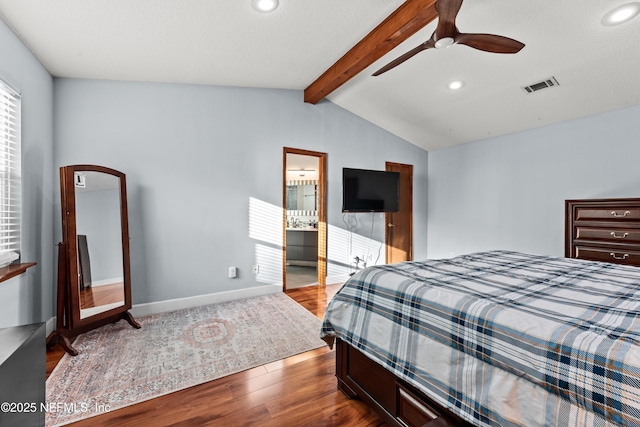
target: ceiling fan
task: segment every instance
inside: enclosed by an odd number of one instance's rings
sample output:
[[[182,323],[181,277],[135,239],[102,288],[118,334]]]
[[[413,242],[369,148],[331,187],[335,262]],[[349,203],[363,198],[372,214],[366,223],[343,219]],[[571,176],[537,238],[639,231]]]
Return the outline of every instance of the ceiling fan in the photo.
[[[519,41],[502,36],[490,34],[482,34],[460,33],[455,24],[455,20],[462,4],[462,0],[438,0],[436,4],[436,9],[439,20],[436,29],[430,39],[392,61],[374,73],[373,76],[377,76],[401,64],[423,50],[434,48],[438,49],[448,47],[454,44],[462,44],[480,50],[495,53],[518,53],[525,45]]]

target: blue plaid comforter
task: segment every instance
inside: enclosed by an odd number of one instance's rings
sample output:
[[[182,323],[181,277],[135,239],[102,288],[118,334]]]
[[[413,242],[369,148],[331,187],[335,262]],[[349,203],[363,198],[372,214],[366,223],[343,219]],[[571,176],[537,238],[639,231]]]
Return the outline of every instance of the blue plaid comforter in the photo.
[[[339,337],[463,418],[478,426],[610,426],[617,425],[640,426],[640,268],[556,257],[531,255],[507,251],[491,251],[442,260],[433,260],[372,267],[353,275],[328,305],[320,335],[331,345],[334,337]]]

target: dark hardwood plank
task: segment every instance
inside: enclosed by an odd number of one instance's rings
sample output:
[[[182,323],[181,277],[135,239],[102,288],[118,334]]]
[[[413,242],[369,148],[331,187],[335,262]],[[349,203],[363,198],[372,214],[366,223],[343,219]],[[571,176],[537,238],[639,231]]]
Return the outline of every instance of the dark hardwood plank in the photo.
[[[315,104],[397,46],[412,35],[434,20],[438,16],[435,6],[436,0],[406,0],[403,4],[351,49],[304,90],[304,102]]]
[[[258,426],[263,427],[278,426],[386,426],[383,421],[361,401],[348,399],[338,390],[335,375],[335,352],[325,347],[317,349],[154,399],[71,424],[75,426],[155,426]],[[325,287],[313,286],[286,291],[290,296],[317,316],[322,318],[327,302],[341,285],[333,285]],[[57,344],[47,351],[47,377],[65,352]]]
[[[309,286],[287,290],[285,293],[305,308],[318,317],[322,318],[327,305],[331,299],[343,284],[331,284],[333,285],[319,286]]]
[[[122,282],[101,286],[92,286],[79,291],[81,309],[85,309],[114,303],[121,301],[123,305],[125,296],[124,291],[124,285]]]

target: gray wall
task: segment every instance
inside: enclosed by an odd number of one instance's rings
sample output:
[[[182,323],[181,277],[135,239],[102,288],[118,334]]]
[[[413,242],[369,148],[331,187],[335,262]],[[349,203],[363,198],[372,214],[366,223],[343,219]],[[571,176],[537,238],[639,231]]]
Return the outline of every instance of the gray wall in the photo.
[[[481,250],[506,249],[543,254],[564,256],[564,200],[587,198],[640,197],[640,168],[637,161],[640,156],[640,105],[629,108],[570,121],[429,153],[428,252],[430,258],[449,257],[450,253],[462,254]]]
[[[51,76],[7,26],[0,19],[0,76],[22,93],[22,245],[21,256],[23,262],[37,262],[37,266],[30,268],[25,274],[0,283],[0,300],[2,304],[0,311],[0,328],[49,320],[53,316],[54,272],[53,266],[55,250],[53,238],[53,195],[57,184],[54,179],[53,160],[53,135],[52,112],[53,85]]]
[[[343,167],[384,169],[386,161],[414,164],[414,251],[417,258],[426,257],[427,153],[329,102],[314,105],[304,104],[302,91],[61,79],[54,79],[55,166],[85,163],[107,166],[126,173],[130,222],[133,302],[144,303],[254,287],[281,282],[282,157],[284,146],[328,153],[328,205],[330,274],[342,275],[348,249],[341,208],[341,176]],[[370,250],[377,251],[383,235],[383,221],[375,218]],[[369,243],[371,216],[364,215],[356,231]],[[239,278],[227,279],[228,266],[238,266]],[[260,275],[252,275],[252,265],[260,263]]]

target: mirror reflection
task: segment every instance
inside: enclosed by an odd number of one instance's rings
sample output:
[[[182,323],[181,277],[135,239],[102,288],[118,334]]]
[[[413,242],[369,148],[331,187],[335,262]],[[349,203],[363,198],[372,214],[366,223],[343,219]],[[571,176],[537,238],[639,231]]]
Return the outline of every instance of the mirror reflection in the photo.
[[[82,319],[125,305],[122,241],[121,229],[120,180],[117,176],[95,171],[83,171],[74,173],[78,259],[78,278],[80,301],[80,318]]]
[[[286,199],[287,203],[287,210],[292,210],[317,211],[317,185],[315,182],[312,184],[303,184],[287,185],[287,195]]]

